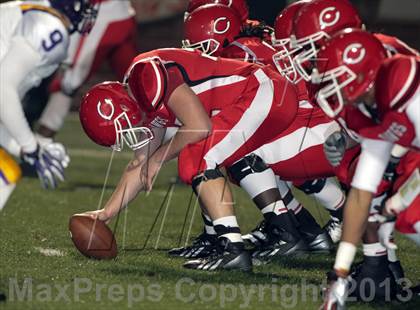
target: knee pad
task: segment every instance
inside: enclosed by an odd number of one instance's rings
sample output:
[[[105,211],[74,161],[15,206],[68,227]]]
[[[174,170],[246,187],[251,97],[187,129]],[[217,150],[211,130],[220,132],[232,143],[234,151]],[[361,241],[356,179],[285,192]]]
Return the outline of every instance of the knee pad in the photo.
[[[210,169],[206,170],[201,174],[193,178],[192,183],[192,187],[195,193],[198,194],[197,189],[198,186],[203,182],[214,179],[217,179],[221,177],[224,178],[224,176],[221,171],[217,168],[213,169]]]
[[[19,180],[21,178],[21,174],[22,174],[20,166],[18,164],[7,152],[0,148],[0,182],[2,182],[6,184],[16,184]]]
[[[251,174],[257,172],[263,172],[269,168],[262,159],[258,156],[254,154],[250,154],[238,161],[228,168],[228,172],[235,182],[240,183],[242,179]]]
[[[311,180],[307,181],[300,185],[295,186],[306,194],[308,195],[317,193],[321,192],[326,183],[327,179],[323,178],[325,179],[321,179]]]

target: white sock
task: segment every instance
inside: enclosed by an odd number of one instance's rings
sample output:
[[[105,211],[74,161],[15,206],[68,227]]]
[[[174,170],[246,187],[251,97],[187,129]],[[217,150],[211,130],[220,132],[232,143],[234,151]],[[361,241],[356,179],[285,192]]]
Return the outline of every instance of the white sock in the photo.
[[[387,250],[387,254],[389,263],[390,262],[397,262],[399,260],[396,254],[396,250],[388,249]]]
[[[210,235],[216,235],[216,231],[215,230],[211,219],[207,214],[203,213],[202,214],[202,215],[205,227],[205,232]]]
[[[235,216],[227,216],[214,220],[213,223],[214,227],[218,235],[218,237],[224,237],[228,239],[232,242],[243,242],[239,227],[237,220]]]
[[[367,244],[363,244],[363,254],[366,256],[371,256],[369,257],[376,256],[382,256],[387,255],[387,250],[381,243],[377,242],[378,243]]]

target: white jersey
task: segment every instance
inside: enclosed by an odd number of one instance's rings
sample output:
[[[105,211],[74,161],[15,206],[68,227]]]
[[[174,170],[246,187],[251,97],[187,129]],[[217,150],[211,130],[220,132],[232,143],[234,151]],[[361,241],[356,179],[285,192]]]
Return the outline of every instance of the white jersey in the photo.
[[[19,86],[18,92],[21,99],[30,88],[40,85],[42,79],[50,75],[57,69],[59,64],[66,58],[69,41],[69,33],[56,11],[51,9],[48,1],[14,1],[6,3],[0,5],[0,65],[9,50],[13,38],[19,37],[23,37],[30,46],[40,55],[40,59],[36,66],[25,78]]]
[[[42,79],[52,74],[58,67],[61,62],[65,59],[69,43],[69,34],[67,28],[67,22],[60,13],[51,8],[48,1],[15,1],[1,4],[0,5],[0,121],[2,128],[0,135],[10,141],[1,141],[3,146],[11,144],[11,140],[15,140],[21,149],[21,152],[30,153],[35,151],[37,147],[37,141],[26,120],[21,103],[21,99],[29,89],[38,86]]]

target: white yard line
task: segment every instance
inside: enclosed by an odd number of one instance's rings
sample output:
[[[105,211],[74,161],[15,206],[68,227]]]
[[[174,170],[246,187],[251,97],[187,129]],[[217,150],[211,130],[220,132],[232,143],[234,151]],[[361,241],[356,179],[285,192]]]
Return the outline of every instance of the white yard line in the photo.
[[[65,253],[62,251],[57,249],[45,248],[39,247],[35,247],[35,251],[36,250],[42,254],[42,255],[50,257],[52,256],[56,256],[60,257],[65,256]]]

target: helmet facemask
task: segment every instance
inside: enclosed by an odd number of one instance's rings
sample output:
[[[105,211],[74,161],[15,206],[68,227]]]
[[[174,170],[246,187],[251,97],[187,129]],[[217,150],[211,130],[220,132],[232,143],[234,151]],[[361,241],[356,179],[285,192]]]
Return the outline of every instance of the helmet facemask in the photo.
[[[123,149],[123,145],[126,144],[133,150],[137,150],[149,144],[154,137],[152,131],[147,127],[133,127],[128,116],[126,112],[122,112],[118,117],[114,119],[114,124],[116,136],[116,140],[114,145],[111,147],[116,151],[120,151]],[[123,126],[121,121],[125,122],[127,126]]]
[[[315,71],[312,74],[312,80],[318,80],[323,85],[320,89],[317,94],[316,101],[317,99],[318,104],[322,109],[329,117],[334,118],[338,116],[344,107],[345,101],[342,93],[346,91],[344,88],[348,86],[351,83],[356,80],[356,74],[350,69],[344,65],[340,66],[332,69],[320,74]]]
[[[190,40],[187,39],[182,41],[182,48],[185,49],[192,49],[199,50],[208,55],[212,55],[217,52],[220,46],[220,43],[214,39],[209,39],[205,40],[195,43],[190,43]]]
[[[289,37],[284,39],[272,39],[272,45],[279,51],[273,55],[273,61],[278,71],[287,79],[292,83],[296,84],[301,81],[302,77],[298,73],[295,66],[293,59],[298,52],[301,51],[301,47],[297,46],[291,47],[291,41]]]
[[[315,61],[319,50],[320,40],[329,38],[328,34],[322,31],[321,31],[303,38],[298,39],[294,36],[291,37],[291,46],[298,46],[300,49],[302,51],[293,58],[294,66],[299,75],[307,82],[311,81],[311,72],[308,72],[308,65],[311,61]]]

